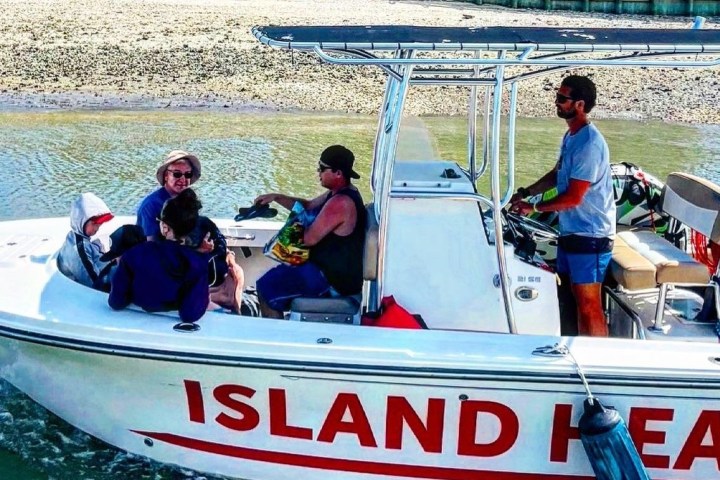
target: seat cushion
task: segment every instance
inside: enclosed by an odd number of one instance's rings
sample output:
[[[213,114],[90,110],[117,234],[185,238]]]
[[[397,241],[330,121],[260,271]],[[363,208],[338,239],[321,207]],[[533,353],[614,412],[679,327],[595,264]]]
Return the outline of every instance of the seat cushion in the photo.
[[[685,252],[679,249],[666,240],[658,236],[651,231],[618,232],[617,238],[625,242],[627,246],[647,259],[656,268],[656,284],[669,283],[707,283],[711,277],[705,265],[697,261]]]
[[[610,264],[610,272],[612,276],[620,285],[630,290],[638,290],[656,287],[656,269],[654,265],[642,255],[627,244],[620,233],[615,238],[612,254],[612,260]]]
[[[292,302],[290,308],[291,312],[308,313],[343,314],[354,315],[359,311],[361,299],[360,295],[355,296],[332,297],[324,298],[311,298],[303,297],[295,298]]]
[[[363,255],[363,278],[366,280],[377,280],[377,272],[379,248],[378,244],[379,226],[375,217],[374,204],[371,203],[366,206],[367,217],[367,222]]]

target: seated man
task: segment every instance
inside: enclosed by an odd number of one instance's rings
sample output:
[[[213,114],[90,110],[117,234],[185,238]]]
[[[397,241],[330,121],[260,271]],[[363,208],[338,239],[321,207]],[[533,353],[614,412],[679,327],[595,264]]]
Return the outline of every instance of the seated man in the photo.
[[[321,185],[330,191],[310,200],[296,198],[277,193],[263,194],[255,200],[255,204],[268,204],[274,201],[290,210],[296,201],[301,203],[306,210],[317,213],[314,222],[304,231],[303,243],[310,248],[309,260],[304,264],[297,266],[280,265],[270,270],[256,282],[262,314],[266,317],[281,318],[293,299],[299,297],[319,297],[337,295],[354,295],[362,292],[362,262],[366,217],[364,204],[358,189],[351,184],[351,179],[361,178],[353,169],[354,154],[340,144],[329,147],[322,152],[317,169]]]
[[[234,254],[226,250],[224,238],[212,221],[205,217],[200,217],[194,231],[189,236],[191,245],[201,253],[210,254],[210,261],[208,266],[210,281],[210,300],[239,314],[242,298],[242,290],[244,282],[244,275],[240,266],[235,263]],[[197,181],[201,175],[201,164],[196,155],[180,150],[170,151],[156,172],[156,178],[161,187],[143,199],[138,209],[136,223],[143,229],[148,240],[157,240],[161,238],[158,218],[166,201],[177,196]]]
[[[110,265],[102,259],[103,247],[99,240],[90,240],[98,231],[102,224],[112,219],[113,215],[105,203],[98,197],[92,193],[84,193],[73,202],[70,215],[71,230],[68,234],[59,252],[58,259],[58,268],[66,276],[79,283],[98,290],[109,291],[109,279],[107,275]]]

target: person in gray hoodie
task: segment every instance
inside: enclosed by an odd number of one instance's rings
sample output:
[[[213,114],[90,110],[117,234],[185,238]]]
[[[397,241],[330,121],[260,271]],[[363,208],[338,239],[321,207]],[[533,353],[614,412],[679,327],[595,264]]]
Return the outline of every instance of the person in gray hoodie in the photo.
[[[100,257],[105,252],[101,241],[90,238],[96,235],[101,225],[113,219],[113,214],[104,202],[98,197],[92,193],[83,193],[72,204],[70,215],[71,230],[68,234],[65,241],[58,254],[58,268],[64,275],[81,284],[103,291],[109,291],[109,281],[108,276],[111,266],[109,262],[102,261]]]

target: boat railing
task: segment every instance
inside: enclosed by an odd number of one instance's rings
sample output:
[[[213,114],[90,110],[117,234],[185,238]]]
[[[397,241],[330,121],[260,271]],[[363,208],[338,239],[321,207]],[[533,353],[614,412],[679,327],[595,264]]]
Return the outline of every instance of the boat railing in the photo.
[[[470,88],[467,152],[468,164],[466,171],[473,184],[490,169],[492,207],[496,238],[502,238],[501,210],[509,201],[514,190],[515,125],[519,82],[560,70],[579,67],[632,68],[711,68],[720,66],[720,31],[694,29],[611,29],[492,27],[462,28],[395,26],[330,26],[326,27],[257,27],[252,31],[260,41],[274,47],[313,53],[322,61],[333,65],[376,66],[389,75],[376,135],[371,181],[376,207],[375,216],[380,226],[378,276],[381,283],[383,274],[382,255],[388,227],[382,217],[388,212],[401,118],[409,87],[426,85],[465,86]],[[509,88],[507,168],[506,188],[502,192],[500,171],[502,94],[505,88]],[[502,242],[497,241],[497,259],[510,330],[515,332],[508,292],[508,281]],[[482,163],[477,169],[476,149],[478,87],[485,87]]]
[[[619,296],[612,288],[607,286],[603,287],[603,291],[608,299],[620,308],[631,319],[633,328],[632,338],[634,338],[636,334],[638,339],[645,340],[646,336],[643,324],[641,319],[637,312],[623,300]]]

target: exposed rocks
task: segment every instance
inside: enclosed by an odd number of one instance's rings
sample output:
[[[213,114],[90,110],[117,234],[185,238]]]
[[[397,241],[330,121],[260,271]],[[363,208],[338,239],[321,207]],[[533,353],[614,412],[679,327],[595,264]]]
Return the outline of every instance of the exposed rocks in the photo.
[[[377,113],[382,98],[383,76],[378,69],[320,65],[313,56],[275,50],[258,43],[249,32],[254,24],[405,24],[459,26],[498,25],[521,26],[568,26],[662,28],[689,28],[690,18],[633,16],[516,10],[454,2],[369,0],[156,0],[0,0],[0,73],[2,77],[0,104],[6,108],[59,107],[63,108],[150,107],[201,108],[272,108]],[[720,91],[715,70],[642,69],[628,70],[609,69],[592,71],[601,95],[595,115],[604,117],[636,115],[669,121],[720,123]],[[438,95],[429,95],[426,89],[409,96],[409,113],[448,115],[463,112],[467,104],[467,91],[447,87]],[[526,116],[553,116],[552,89],[559,81],[560,74],[528,81],[520,90],[520,114]],[[706,28],[718,28],[717,24],[709,21]]]

